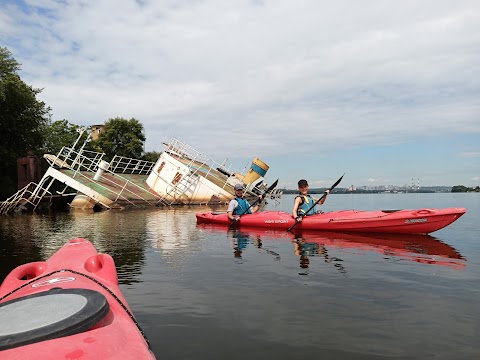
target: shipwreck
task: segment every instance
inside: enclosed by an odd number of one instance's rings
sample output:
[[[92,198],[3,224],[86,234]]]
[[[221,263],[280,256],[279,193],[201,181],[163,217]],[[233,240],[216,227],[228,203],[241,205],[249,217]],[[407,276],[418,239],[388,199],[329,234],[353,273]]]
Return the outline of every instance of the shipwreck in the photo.
[[[30,183],[0,204],[0,214],[24,211],[35,211],[39,206],[57,199],[68,199],[68,206],[72,209],[122,209],[132,207],[199,205],[208,205],[217,206],[227,204],[234,196],[234,185],[243,184],[246,198],[254,198],[264,193],[268,185],[265,178],[269,166],[258,158],[253,158],[250,168],[243,173],[232,171],[226,161],[218,163],[180,140],[173,138],[169,143],[164,143],[165,148],[155,163],[143,160],[116,156],[110,161],[105,160],[105,154],[84,150],[84,145],[78,149],[74,147],[64,147],[57,155],[47,154],[43,155],[50,166],[38,183]],[[278,197],[278,191],[274,189],[265,196]],[[52,187],[58,189],[61,184],[62,190],[52,191]]]

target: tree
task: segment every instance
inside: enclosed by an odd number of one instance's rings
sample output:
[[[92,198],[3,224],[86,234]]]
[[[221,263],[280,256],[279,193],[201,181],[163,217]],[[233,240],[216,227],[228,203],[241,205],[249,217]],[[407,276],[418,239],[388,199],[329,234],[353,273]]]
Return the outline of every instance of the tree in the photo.
[[[80,126],[75,124],[70,123],[68,120],[63,119],[55,121],[45,128],[45,142],[43,150],[43,153],[47,153],[56,155],[64,146],[72,147],[75,142],[78,138],[82,130]],[[83,144],[88,135],[88,134],[85,130],[80,141]]]
[[[26,155],[29,150],[38,155],[44,143],[44,131],[50,120],[50,108],[46,106],[44,102],[38,101],[36,97],[43,90],[34,88],[22,81],[18,73],[20,65],[12,56],[7,48],[0,47],[0,168],[3,172],[0,176],[0,199],[11,195],[17,190],[16,181],[16,169],[17,159]]]
[[[144,160],[152,162],[157,162],[161,154],[160,152],[152,151],[150,152],[145,152],[142,157]]]
[[[106,160],[111,160],[116,155],[132,158],[140,159],[142,155],[145,138],[143,125],[137,120],[133,118],[128,120],[126,119],[117,117],[108,120],[100,133],[98,138],[95,143],[106,155]]]
[[[451,192],[464,192],[475,191],[473,190],[475,189],[471,188],[461,185],[457,185],[452,187]]]

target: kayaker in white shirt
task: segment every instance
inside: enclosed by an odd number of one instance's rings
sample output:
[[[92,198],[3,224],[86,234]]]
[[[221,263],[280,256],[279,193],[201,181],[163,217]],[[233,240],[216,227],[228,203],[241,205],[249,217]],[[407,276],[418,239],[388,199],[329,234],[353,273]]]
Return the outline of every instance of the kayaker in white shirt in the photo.
[[[259,209],[259,205],[262,199],[262,195],[259,196],[259,201],[255,205],[251,207],[248,201],[244,198],[243,193],[243,186],[240,184],[236,184],[234,187],[235,194],[235,198],[230,201],[227,211],[227,215],[229,219],[233,221],[237,221],[240,219],[241,215],[253,213],[257,212]]]

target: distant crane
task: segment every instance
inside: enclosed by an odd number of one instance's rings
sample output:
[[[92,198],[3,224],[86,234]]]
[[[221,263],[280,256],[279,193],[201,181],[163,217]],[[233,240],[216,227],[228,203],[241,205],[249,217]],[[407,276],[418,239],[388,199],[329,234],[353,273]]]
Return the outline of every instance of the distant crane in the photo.
[[[411,187],[412,190],[419,190],[420,188],[420,181],[418,177],[417,179],[417,184],[415,187],[415,182],[414,178],[412,178],[412,182]]]

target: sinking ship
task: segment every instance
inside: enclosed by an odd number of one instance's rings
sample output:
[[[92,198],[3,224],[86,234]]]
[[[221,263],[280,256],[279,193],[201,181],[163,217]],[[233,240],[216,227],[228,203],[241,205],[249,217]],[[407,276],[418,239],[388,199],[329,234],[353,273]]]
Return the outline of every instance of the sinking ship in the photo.
[[[234,186],[241,183],[245,190],[245,196],[251,199],[263,194],[268,185],[265,178],[269,166],[260,159],[254,156],[250,168],[244,173],[231,171],[226,161],[220,164],[180,140],[174,138],[167,143],[162,144],[166,147],[155,162],[116,156],[110,161],[106,161],[104,153],[83,150],[84,145],[78,150],[74,147],[64,147],[57,155],[47,154],[43,155],[50,166],[37,184],[29,184],[1,204],[0,214],[22,211],[34,211],[42,204],[55,198],[70,197],[69,206],[74,209],[123,209],[129,207],[165,206],[186,205],[225,205],[234,197]],[[59,188],[58,183],[62,184],[63,190],[53,192],[51,188]]]

